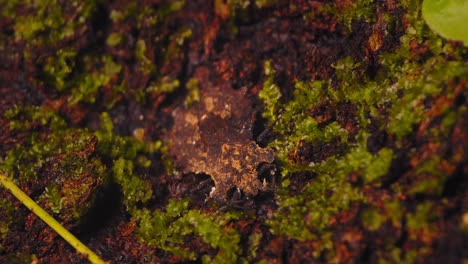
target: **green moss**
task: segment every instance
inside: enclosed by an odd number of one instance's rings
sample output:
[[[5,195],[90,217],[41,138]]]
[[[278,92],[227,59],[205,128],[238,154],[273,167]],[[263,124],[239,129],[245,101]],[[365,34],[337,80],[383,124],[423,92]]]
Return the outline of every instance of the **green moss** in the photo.
[[[251,1],[247,0],[229,0],[227,1],[230,7],[231,11],[235,13],[236,9],[237,11],[241,10],[245,10],[251,6]],[[256,7],[261,8],[266,8],[272,6],[277,3],[278,3],[278,0],[256,0],[253,2]]]
[[[183,201],[170,201],[166,208],[166,212],[156,210],[152,212],[146,209],[135,212],[134,217],[138,222],[138,235],[147,243],[156,245],[162,249],[183,257],[191,259],[195,258],[195,254],[186,250],[177,247],[183,243],[184,236],[190,234],[193,230],[186,230],[184,225],[176,221],[188,212],[189,200],[185,200]],[[183,222],[183,219],[178,221]]]
[[[20,0],[0,0],[0,4],[2,7],[1,11],[0,9],[0,14],[4,17],[11,17],[16,11],[16,10],[20,5],[22,1]]]
[[[100,155],[109,159],[112,161],[112,179],[121,186],[124,202],[129,212],[133,211],[139,204],[143,204],[151,198],[152,194],[151,184],[147,181],[143,179],[141,175],[135,172],[137,168],[143,171],[151,166],[151,155],[160,150],[161,146],[160,142],[150,143],[141,141],[131,137],[120,136],[115,134],[112,121],[109,115],[105,111],[101,115],[101,130],[94,132],[98,139],[98,146],[97,150]]]
[[[164,64],[169,63],[167,62],[181,60],[183,55],[183,51],[182,49],[186,40],[190,38],[192,35],[192,30],[189,28],[182,28],[176,32],[172,33],[168,38],[168,43],[167,48],[164,52]]]
[[[180,48],[183,44],[184,46],[185,41],[191,37],[192,35],[192,30],[189,28],[184,28],[181,30],[172,36],[171,34],[171,40],[175,40],[175,42]]]
[[[268,61],[265,65],[265,73],[268,74],[263,86],[262,90],[259,94],[259,98],[263,101],[265,108],[263,115],[273,126],[273,131],[279,135],[270,146],[276,149],[276,153],[279,158],[284,164],[283,176],[295,171],[304,170],[303,164],[295,164],[288,159],[289,154],[293,152],[300,142],[305,143],[326,143],[338,138],[344,145],[347,141],[348,135],[347,131],[336,122],[332,122],[323,126],[319,126],[318,122],[307,112],[320,102],[329,101],[329,96],[327,90],[328,84],[322,81],[313,81],[307,82],[297,81],[293,91],[294,99],[282,105],[277,100],[282,97],[279,89],[273,81],[273,76],[274,72],[271,67]]]
[[[112,57],[104,55],[96,61],[94,57],[86,57],[84,61],[87,68],[89,72],[85,72],[82,78],[75,86],[70,87],[71,89],[70,103],[75,104],[79,102],[85,102],[94,103],[96,99],[99,88],[105,85],[109,84],[109,82],[119,74],[122,68],[121,65],[117,64],[113,61]],[[121,88],[123,87],[115,86],[115,88]],[[99,67],[97,69],[93,68],[97,66]],[[100,67],[97,65],[103,65]]]
[[[271,227],[273,233],[280,235],[285,235],[289,237],[297,239],[302,241],[316,239],[316,236],[306,226],[306,218],[309,208],[306,207],[304,197],[300,196],[300,197],[289,196],[283,195],[278,198],[278,203],[280,207],[276,216],[276,217],[266,223]],[[281,217],[281,215],[288,215],[288,217]],[[317,213],[318,214],[322,213],[319,210]]]
[[[97,194],[103,186],[107,185],[107,180],[105,171],[106,169],[99,159],[95,158],[84,157],[80,155],[69,154],[62,160],[53,166],[54,174],[69,176],[56,179],[45,187],[44,191],[38,198],[39,203],[43,205],[61,218],[63,222],[69,223],[74,225],[80,223],[81,218],[85,215],[93,205]]]
[[[386,252],[385,251],[385,257],[383,256],[379,259],[378,258],[378,263],[381,264],[386,264],[397,263],[408,264],[417,263],[421,258],[428,250],[425,248],[414,249],[408,250],[402,250],[402,249],[395,246],[392,246],[388,248]],[[383,253],[379,255],[384,255]]]
[[[135,51],[135,56],[137,60],[139,63],[139,67],[140,71],[146,74],[149,74],[154,73],[155,69],[154,65],[152,62],[151,58],[148,58],[146,54],[147,53],[145,41],[140,39],[139,39],[136,44]]]
[[[78,28],[85,26],[96,9],[97,1],[76,1],[73,5],[63,6],[58,1],[50,0],[42,0],[38,1],[24,1],[20,4],[25,8],[33,11],[27,14],[14,17],[15,24],[14,25],[15,36],[17,40],[24,40],[30,45],[53,45],[57,42],[73,36]],[[6,16],[11,16],[18,12],[11,12]],[[14,4],[12,2],[8,7],[13,8]]]
[[[187,91],[187,95],[185,99],[184,103],[188,108],[192,103],[200,101],[200,96],[198,79],[192,78],[187,81],[186,86]]]
[[[85,103],[95,103],[99,95],[103,102],[109,110],[125,94],[129,94],[125,82],[119,80],[122,66],[113,59],[108,53],[98,54],[93,50],[81,50],[79,58],[73,48],[65,47],[56,50],[55,54],[45,54],[39,59],[44,60],[42,72],[40,78],[47,87],[59,90],[61,95],[66,95],[70,104]],[[55,42],[73,37],[76,32],[82,33],[83,29],[93,16],[98,2],[94,1],[90,2],[76,3],[66,7],[60,5],[55,1],[49,1],[27,2],[23,3],[23,7],[29,8],[31,14],[15,17],[15,33],[18,40],[24,40],[28,45],[41,46],[48,45],[55,48]],[[169,3],[152,6],[141,6],[136,3],[130,3],[120,11],[112,10],[110,16],[114,22],[123,22],[128,19],[133,25],[136,19],[137,29],[152,28],[165,19],[168,15],[181,9],[186,1],[170,1]],[[134,52],[139,71],[144,74],[157,75],[157,70],[154,61],[153,55],[155,51],[147,49],[147,43],[142,39],[137,39],[134,48]],[[185,39],[191,36],[191,29],[185,29],[168,37],[175,45],[170,44],[162,48],[165,54],[179,53],[179,46],[183,45]],[[160,92],[172,91],[179,86],[179,80],[163,77],[152,78],[156,80],[152,87],[157,87]],[[123,32],[111,32],[108,36],[106,41],[107,45],[114,47],[128,41]],[[142,87],[137,87],[133,92],[138,101],[142,101],[145,95]],[[29,58],[33,56],[27,48],[24,57]],[[8,4],[8,8],[14,9],[16,5]]]
[[[106,44],[109,46],[113,47],[119,45],[123,40],[123,36],[121,34],[117,33],[110,33],[106,40]]]
[[[369,115],[375,115],[376,109],[388,102],[396,98],[395,92],[392,88],[385,85],[389,82],[385,76],[382,80],[371,80],[364,70],[361,62],[355,62],[352,58],[348,56],[337,61],[333,66],[335,68],[337,77],[340,81],[339,87],[334,91],[330,91],[332,100],[337,101],[349,101],[358,106],[360,111],[360,123],[366,126]]]
[[[268,59],[265,65],[263,90],[258,94],[265,108],[263,115],[273,127],[276,138],[269,145],[275,149],[281,168],[282,178],[281,187],[275,196],[279,209],[267,223],[275,234],[297,239],[319,241],[324,244],[333,242],[322,239],[334,216],[350,207],[352,203],[367,203],[360,190],[361,186],[354,186],[347,182],[350,174],[358,175],[364,185],[380,186],[382,177],[386,176],[404,141],[415,136],[415,128],[423,119],[429,107],[423,103],[443,95],[450,82],[464,80],[468,74],[468,66],[464,59],[465,49],[454,49],[432,33],[417,19],[419,6],[405,1],[404,6],[409,8],[409,25],[407,34],[401,38],[401,47],[391,53],[383,54],[379,57],[380,68],[374,76],[369,76],[362,62],[357,62],[351,57],[341,58],[333,64],[338,82],[332,85],[331,80],[297,80],[294,85],[293,98],[287,102],[281,102],[281,90],[274,82],[275,73]],[[415,214],[407,214],[398,200],[386,205],[386,211],[367,210],[362,213],[362,223],[372,231],[377,231],[382,223],[388,220],[396,227],[400,228],[402,219],[408,215],[408,227],[413,230],[418,223],[424,225],[431,221],[430,204],[420,204]],[[335,107],[344,104],[352,105],[356,109],[355,117],[357,133],[351,136],[336,120],[323,124],[311,114],[311,110],[325,103],[333,112]],[[416,179],[410,193],[431,194],[440,194],[447,176],[434,167],[438,162],[429,161],[416,169]],[[300,163],[291,158],[304,144],[319,145],[336,139],[340,141],[342,152],[319,162],[306,164]],[[341,21],[350,28],[354,21],[363,20],[367,22],[373,22],[373,1],[363,1],[352,5],[360,11],[356,14],[344,13]],[[371,153],[368,149],[367,142],[376,129],[386,131],[394,141],[394,147],[384,146]],[[298,172],[314,174],[314,178],[299,190],[292,189],[291,183]],[[424,58],[415,57],[411,52],[411,40],[428,46],[429,54]],[[443,127],[451,127],[456,119],[452,111],[441,109]],[[425,133],[434,137],[449,134],[450,129],[435,127]],[[410,262],[415,259],[411,254],[423,254],[424,249],[416,249],[400,259]],[[394,190],[400,192],[400,185],[395,183]]]
[[[66,47],[59,49],[53,54],[47,54],[41,57],[45,62],[42,70],[44,75],[40,77],[46,86],[59,90],[61,95],[67,96],[69,104],[86,103],[94,104],[99,97],[108,109],[112,108],[117,101],[121,100],[123,94],[129,94],[126,82],[120,80],[122,67],[109,53],[95,54],[103,51],[86,50],[80,51],[80,56],[71,48]],[[34,6],[30,9],[38,12],[28,16],[15,18],[17,24],[16,33],[29,44],[40,45],[51,45],[64,37],[55,37],[55,33],[60,34],[60,29],[67,30],[67,37],[73,36],[80,26],[85,26],[90,21],[96,7],[97,2],[72,5],[78,9],[61,7],[54,1],[40,1],[36,3],[27,3],[26,6]],[[170,42],[158,51],[148,50],[147,44],[143,38],[138,38],[135,43],[128,43],[134,46],[134,53],[138,70],[145,75],[152,75],[153,83],[149,85],[148,92],[166,93],[174,90],[180,85],[178,80],[169,76],[158,76],[157,67],[154,61],[154,52],[164,52],[165,60],[177,59],[180,53],[180,48],[191,35],[191,29],[184,28],[178,32],[161,38],[161,42]],[[136,3],[130,3],[121,10],[111,10],[110,17],[116,23],[126,23],[135,24],[138,29],[144,31],[148,28],[153,28],[163,21],[169,15],[179,10],[185,5],[185,1],[170,1],[170,2],[153,6],[149,5],[142,6]],[[127,33],[117,31],[109,33],[106,42],[108,46],[115,47],[128,40]],[[133,87],[131,93],[139,102],[144,101],[146,94],[143,87]],[[75,25],[69,21],[63,21],[62,15],[68,17],[78,16],[80,22]],[[43,25],[50,15],[53,26]],[[52,40],[45,40],[38,37],[43,36],[51,36]],[[31,58],[31,54],[24,57]],[[53,34],[46,33],[50,30]],[[28,21],[29,17],[34,21]],[[59,24],[63,23],[63,29]]]
[[[184,248],[183,243],[188,236],[194,236],[198,237],[213,248],[219,251],[213,259],[208,254],[202,257],[204,262],[225,263],[235,263],[240,252],[240,235],[232,228],[228,227],[229,222],[239,217],[234,214],[229,213],[217,215],[218,214],[207,214],[195,209],[189,209],[189,201],[185,200],[179,201],[171,200],[164,211],[158,210],[151,212],[146,209],[134,212],[134,217],[139,224],[138,233],[141,238],[148,243],[156,245],[160,248],[183,258],[194,260],[197,256],[197,249]]]
[[[115,23],[119,22],[123,22],[126,20],[131,20],[135,19],[137,23],[137,28],[140,29],[144,27],[153,27],[165,19],[169,15],[174,12],[181,10],[185,5],[185,0],[175,0],[173,1],[169,1],[163,4],[155,5],[152,6],[148,5],[143,6],[136,2],[127,2],[125,5],[121,6],[122,8],[118,10],[111,10],[110,15],[111,20]]]
[[[152,5],[141,5],[141,3],[131,1],[119,6],[119,8],[111,10],[109,17],[115,25],[125,24],[130,25],[136,25],[136,30],[140,32],[151,31],[160,24],[163,23],[167,16],[182,9],[185,5],[185,0],[176,0]],[[153,74],[157,71],[152,57],[153,51],[147,51],[145,40],[141,38],[137,40],[135,45],[132,39],[124,36],[129,33],[120,31],[121,26],[114,29],[118,32],[112,32],[108,35],[106,43],[110,46],[116,46],[125,42],[133,46],[134,44],[134,53],[139,65],[139,69],[142,73],[149,74]],[[156,39],[163,40],[167,37],[157,33]],[[163,52],[166,53],[167,46],[163,48]]]
[[[275,71],[270,61],[269,60],[264,63],[264,71],[265,79],[262,90],[257,94],[262,101],[264,106],[264,110],[262,114],[264,118],[266,118],[271,125],[276,120],[278,113],[280,109],[280,103],[281,93],[279,88],[274,81]]]
[[[151,83],[147,88],[147,92],[156,94],[169,93],[175,91],[180,85],[180,83],[178,79],[173,79],[167,76],[162,78],[159,81]]]
[[[51,185],[46,187],[44,192],[43,193],[43,199],[48,200],[49,200],[50,205],[49,206],[53,213],[60,213],[63,207],[63,198],[60,192],[59,186],[56,184],[52,183]]]
[[[419,165],[415,173],[415,177],[416,181],[411,184],[409,192],[411,194],[427,194],[440,195],[444,188],[445,181],[447,180],[447,176],[444,172],[440,170],[439,166],[440,162],[440,157],[434,156],[428,160]]]
[[[400,227],[401,225],[402,219],[405,213],[404,209],[402,207],[401,202],[397,200],[392,200],[394,201],[389,201],[385,202],[385,210],[386,208],[388,218],[391,220],[392,224],[396,227]]]
[[[8,152],[4,163],[0,165],[9,175],[24,180],[37,178],[37,173],[49,158],[56,156],[72,153],[78,153],[86,148],[93,139],[92,135],[83,130],[66,129],[66,124],[55,112],[38,107],[26,107],[22,108],[13,108],[5,114],[10,120],[10,128],[19,131],[27,131],[34,125],[38,124],[46,128],[52,129],[52,132],[44,135],[39,132],[32,132],[26,140],[25,144],[17,145],[16,148]]]
[[[364,181],[365,183],[371,182],[376,180],[382,176],[386,175],[389,169],[394,155],[392,150],[387,148],[382,148],[377,154],[376,156],[372,157],[372,159],[368,165],[365,174],[363,175]]]
[[[307,167],[301,167],[302,171],[307,170],[317,174],[313,181],[309,182],[299,193],[292,195],[287,192],[280,192],[277,198],[279,208],[272,219],[268,223],[271,227],[274,233],[286,235],[301,240],[316,239],[317,235],[326,229],[331,218],[339,212],[350,207],[351,203],[356,202],[363,201],[364,198],[357,187],[354,187],[346,181],[348,175],[353,172],[358,172],[362,177],[365,183],[371,183],[387,173],[391,163],[393,156],[392,150],[384,148],[380,150],[378,154],[374,155],[368,152],[366,146],[367,137],[363,135],[359,137],[361,143],[357,144],[351,148],[347,154],[339,157],[331,157],[324,161],[318,164],[312,164]],[[311,230],[316,230],[315,235]]]
[[[229,0],[228,3],[231,8],[231,9],[238,8],[245,9],[250,6],[250,1],[246,0]]]
[[[113,180],[121,186],[124,198],[124,202],[127,207],[127,210],[131,211],[136,207],[138,203],[145,203],[150,199],[152,195],[152,191],[150,183],[143,180],[137,175],[134,172],[134,164],[132,161],[126,160],[123,158],[118,158],[114,163],[112,168],[113,176]]]
[[[237,218],[236,216],[228,213],[221,215],[215,215],[210,217],[198,210],[190,210],[186,215],[187,220],[193,227],[195,233],[202,238],[204,242],[208,244],[213,248],[219,249],[218,252],[214,258],[208,255],[203,256],[203,261],[213,263],[223,263],[227,262],[232,263],[236,263],[238,256],[241,252],[240,244],[240,236],[236,230],[226,226],[231,220]]]
[[[386,220],[386,217],[382,216],[378,211],[376,208],[369,208],[361,212],[361,216],[362,222],[365,228],[369,229],[367,230],[375,231],[380,228],[381,224]]]
[[[387,130],[401,138],[409,135],[414,132],[414,125],[422,120],[425,109],[423,103],[425,99],[442,94],[451,80],[462,79],[468,75],[468,66],[463,57],[468,51],[462,48],[455,49],[433,33],[424,23],[420,16],[420,5],[410,2],[403,5],[408,8],[408,13],[407,18],[410,23],[407,30],[407,34],[401,37],[401,47],[393,53],[382,55],[380,61],[388,74],[382,76],[393,82],[388,84],[395,94],[399,93],[404,94],[392,100],[392,105],[389,110],[389,122],[387,126]],[[426,46],[430,50],[428,58],[421,60],[417,57],[412,56],[410,50],[411,42]],[[451,54],[449,59],[445,54]]]
[[[4,198],[0,198],[0,215],[3,217],[0,217],[0,250],[2,250],[2,245],[1,241],[5,240],[9,230],[11,224],[15,221],[14,216],[15,207],[14,206],[11,202]]]
[[[278,3],[278,0],[255,0],[255,5],[259,8],[265,8],[270,7]]]
[[[38,198],[40,204],[54,213],[64,222],[74,225],[78,223],[94,203],[97,190],[106,183],[105,167],[97,157],[92,157],[96,138],[90,133],[83,129],[75,129],[67,128],[65,122],[52,111],[37,107],[24,107],[8,112],[7,116],[12,119],[10,127],[18,132],[27,133],[24,142],[8,152],[0,168],[8,174],[22,183],[39,181],[46,184],[44,191]],[[36,130],[30,131],[33,126]]]
[[[65,89],[68,85],[67,80],[72,72],[75,66],[76,52],[72,50],[61,49],[56,52],[56,56],[50,57],[48,58],[45,66],[44,67],[44,71],[47,76],[48,80],[48,84],[52,85],[54,87],[59,90]]]
[[[103,112],[100,117],[101,125],[101,130],[96,131],[94,133],[98,139],[98,152],[103,155],[115,160],[122,158],[130,161],[134,161],[139,159],[143,159],[144,156],[153,154],[161,148],[161,143],[159,142],[150,143],[141,141],[131,137],[120,136],[115,134],[112,120],[107,112]]]
[[[451,129],[453,128],[453,126],[456,122],[458,120],[462,117],[461,113],[466,112],[468,108],[464,107],[463,107],[456,112],[454,111],[448,111],[442,115],[441,126],[438,130],[437,128],[431,130],[432,136],[437,137],[442,137],[445,135],[449,134]]]
[[[423,119],[424,110],[423,101],[431,96],[435,96],[441,93],[450,80],[468,75],[468,68],[466,63],[458,61],[446,62],[446,59],[441,56],[435,56],[422,65],[412,63],[394,72],[398,80],[392,88],[403,93],[402,97],[392,100],[394,102],[389,110],[389,122],[387,128],[389,132],[396,135],[401,138],[408,135],[414,131],[413,126]]]
[[[360,115],[358,126],[365,128],[368,123],[368,116],[376,105],[374,101],[378,98],[372,86],[361,86],[363,78],[357,66],[348,57],[334,66],[339,72],[338,76],[345,80],[337,90],[332,88],[327,81],[296,82],[292,100],[284,104],[281,110],[278,101],[279,95],[279,88],[274,86],[272,74],[266,77],[264,88],[259,95],[265,106],[264,115],[273,126],[273,130],[277,135],[276,139],[269,145],[276,149],[278,158],[282,162],[283,188],[288,188],[289,177],[294,177],[294,173],[300,171],[309,171],[316,174],[313,181],[307,184],[299,193],[292,195],[287,191],[279,192],[277,198],[279,209],[268,223],[274,233],[288,236],[301,240],[317,239],[326,229],[331,218],[339,212],[347,209],[354,202],[362,201],[363,197],[358,189],[346,182],[346,177],[354,171],[360,174],[365,184],[374,182],[378,185],[378,179],[386,174],[393,159],[393,150],[384,147],[374,155],[367,150],[367,139],[369,135],[364,129],[351,140],[358,142],[349,145],[349,134],[336,120],[320,127],[315,118],[309,115],[308,110],[324,102],[329,102],[332,107],[342,102],[351,102],[358,106]],[[319,144],[326,143],[338,138],[346,151],[340,156],[333,156],[319,163],[298,164],[289,158],[298,145],[304,142]],[[270,72],[266,63],[266,73]]]
[[[429,228],[431,223],[436,219],[439,217],[437,213],[437,208],[431,203],[433,202],[425,202],[418,205],[417,206],[415,211],[416,212],[407,214],[407,222],[408,228],[414,232],[414,231],[419,230],[425,228]],[[415,239],[415,237],[411,238]]]
[[[362,21],[368,23],[373,23],[376,19],[376,8],[377,4],[374,3],[374,0],[359,0],[361,1],[356,1],[341,3],[330,3],[322,6],[320,11],[331,16],[336,17],[339,23],[343,25],[343,29],[346,34],[350,34],[352,31],[353,23]]]
[[[93,103],[95,102],[99,92],[104,86],[112,86],[107,93],[106,102],[110,107],[114,103],[116,97],[128,91],[123,84],[119,85],[114,82],[122,69],[121,65],[116,63],[111,56],[107,55],[97,56],[95,54],[89,55],[84,55],[78,58],[76,52],[70,49],[59,49],[54,56],[48,57],[43,68],[44,76],[44,84],[51,88],[54,88],[68,96],[68,100],[72,105],[80,102]]]
[[[348,209],[352,202],[362,200],[362,196],[359,191],[348,183],[344,182],[339,176],[331,171],[330,174],[325,173],[321,174],[313,181],[308,183],[298,194],[292,195],[284,191],[279,193],[277,197],[277,202],[280,208],[275,213],[272,219],[267,222],[270,226],[273,233],[283,235],[303,241],[313,239],[317,239],[322,232],[326,229],[332,217],[340,211]],[[330,161],[331,164],[337,161]]]
[[[429,247],[419,244],[418,240],[423,233],[424,235],[423,229],[429,230],[432,232],[436,232],[436,230],[432,224],[437,218],[439,213],[436,207],[430,204],[433,202],[424,202],[417,205],[415,212],[411,213],[406,212],[406,210],[398,200],[385,202],[386,215],[387,215],[386,219],[390,219],[394,227],[398,228],[399,231],[403,227],[402,223],[406,223],[409,236],[410,244],[416,244],[403,250],[399,245],[395,238],[387,237],[385,240],[385,245],[376,252],[378,258],[378,263],[416,263],[425,255],[429,252]],[[402,221],[404,216],[407,221]]]
[[[16,105],[6,111],[4,115],[9,121],[9,125],[12,130],[16,130],[25,131],[29,130],[33,125],[33,124],[37,124],[43,126],[48,126],[53,129],[62,128],[66,126],[66,122],[54,111],[47,110],[43,108],[35,106],[23,107]]]
[[[258,249],[260,245],[263,235],[260,233],[255,233],[255,232],[250,235],[249,234],[249,238],[248,242],[249,246],[247,254],[247,261],[250,263],[254,260],[256,259],[258,253]]]

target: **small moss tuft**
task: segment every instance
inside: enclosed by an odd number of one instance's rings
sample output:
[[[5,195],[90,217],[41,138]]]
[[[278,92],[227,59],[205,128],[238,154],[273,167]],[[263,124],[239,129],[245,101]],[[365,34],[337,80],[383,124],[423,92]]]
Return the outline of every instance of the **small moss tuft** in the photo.
[[[240,235],[232,228],[228,227],[229,222],[239,217],[232,213],[218,214],[210,214],[204,213],[199,210],[189,209],[189,200],[184,200],[178,201],[170,200],[164,211],[158,210],[151,212],[146,209],[136,211],[133,216],[139,224],[138,232],[139,236],[147,242],[185,259],[195,260],[197,253],[183,246],[187,236],[195,236],[201,239],[202,241],[218,251],[214,258],[208,255],[203,256],[202,261],[219,263],[223,262],[236,263],[240,250]]]

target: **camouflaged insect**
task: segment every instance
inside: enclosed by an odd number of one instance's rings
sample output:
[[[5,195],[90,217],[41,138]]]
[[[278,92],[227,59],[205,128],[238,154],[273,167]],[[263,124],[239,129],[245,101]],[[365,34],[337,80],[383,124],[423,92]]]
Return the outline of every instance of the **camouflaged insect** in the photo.
[[[171,153],[175,160],[177,166],[185,173],[204,173],[210,175],[216,185],[210,196],[219,200],[226,199],[227,191],[234,187],[242,190],[246,195],[256,195],[259,190],[265,190],[266,186],[258,180],[256,168],[262,163],[271,163],[274,159],[274,151],[270,148],[260,148],[252,138],[253,115],[252,102],[245,95],[245,90],[235,90],[230,88],[222,89],[214,87],[208,87],[201,91],[200,100],[189,107],[180,107],[173,111],[174,124],[169,136],[172,142]]]

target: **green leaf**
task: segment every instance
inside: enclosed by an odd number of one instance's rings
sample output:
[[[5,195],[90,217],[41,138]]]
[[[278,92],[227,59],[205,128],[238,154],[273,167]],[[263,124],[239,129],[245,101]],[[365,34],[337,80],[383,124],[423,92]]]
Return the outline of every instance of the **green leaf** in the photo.
[[[464,42],[464,46],[468,46],[468,0],[424,0],[422,7],[422,15],[429,27],[440,35],[445,38]]]

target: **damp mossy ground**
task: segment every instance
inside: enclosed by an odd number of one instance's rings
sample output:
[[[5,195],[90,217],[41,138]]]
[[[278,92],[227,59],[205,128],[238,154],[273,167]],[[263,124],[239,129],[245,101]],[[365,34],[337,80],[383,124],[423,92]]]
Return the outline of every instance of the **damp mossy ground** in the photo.
[[[465,138],[467,110],[468,50],[459,43],[444,40],[429,29],[421,17],[421,1],[369,1],[319,3],[301,12],[302,3],[285,4],[281,1],[214,1],[215,22],[205,23],[206,14],[197,14],[196,25],[215,25],[203,34],[184,18],[200,11],[201,6],[185,1],[163,1],[159,4],[141,6],[123,1],[106,8],[101,1],[82,2],[65,7],[54,1],[0,1],[2,20],[6,27],[0,34],[0,40],[10,46],[9,50],[0,47],[0,55],[11,61],[22,61],[22,84],[0,75],[23,102],[1,108],[7,136],[18,141],[5,141],[8,149],[0,154],[1,170],[17,181],[45,207],[70,226],[75,228],[107,187],[117,186],[125,221],[137,226],[131,234],[156,252],[153,257],[158,260],[244,263],[267,262],[276,258],[306,259],[327,262],[365,261],[413,263],[434,254],[434,242],[452,232],[466,235],[466,224],[461,223],[464,207],[458,198],[460,190],[451,186],[461,178],[466,168]],[[253,78],[266,129],[270,129],[268,146],[276,150],[277,183],[269,194],[243,199],[253,210],[202,202],[196,197],[190,197],[202,183],[183,188],[183,178],[169,157],[164,137],[171,124],[164,120],[176,104],[190,105],[201,100],[199,91],[204,86],[196,69],[213,60],[226,76],[234,70],[221,63],[222,59],[202,49],[222,50],[225,43],[244,36],[241,29],[250,22],[259,23],[253,12],[269,14],[271,21],[301,17],[301,23],[316,23],[326,38],[342,42],[355,41],[361,49],[351,52],[341,47],[330,65],[316,65],[319,78],[298,77],[272,55],[282,50],[268,50],[257,57],[260,70],[245,78]],[[25,220],[15,218],[14,202],[2,197],[0,201],[0,253],[6,255],[24,252],[8,252],[9,229]],[[25,83],[37,91],[13,90]],[[287,10],[285,18],[275,13],[275,9]],[[223,31],[218,39],[212,36],[214,31]],[[186,7],[196,11],[183,13]]]

